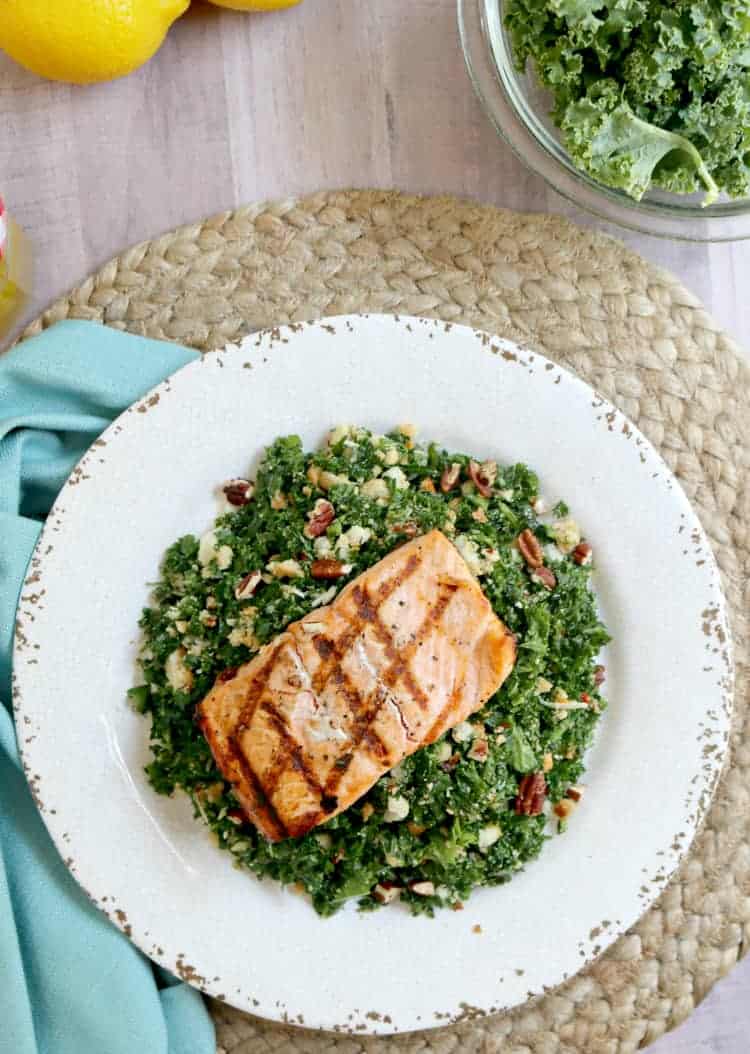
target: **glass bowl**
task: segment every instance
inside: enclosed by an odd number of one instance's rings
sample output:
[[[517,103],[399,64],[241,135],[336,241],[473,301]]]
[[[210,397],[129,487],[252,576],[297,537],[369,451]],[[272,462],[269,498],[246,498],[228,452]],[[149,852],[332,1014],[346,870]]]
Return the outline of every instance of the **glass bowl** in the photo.
[[[558,133],[548,116],[549,97],[532,72],[520,73],[513,64],[511,44],[503,25],[502,0],[458,0],[459,29],[467,68],[476,92],[497,131],[526,165],[541,176],[558,192],[570,201],[609,222],[644,233],[672,239],[700,242],[730,241],[750,238],[750,198],[721,200],[707,207],[701,206],[702,194],[680,195],[656,189],[647,193],[641,201],[636,201],[621,191],[604,186],[576,168],[562,144]]]

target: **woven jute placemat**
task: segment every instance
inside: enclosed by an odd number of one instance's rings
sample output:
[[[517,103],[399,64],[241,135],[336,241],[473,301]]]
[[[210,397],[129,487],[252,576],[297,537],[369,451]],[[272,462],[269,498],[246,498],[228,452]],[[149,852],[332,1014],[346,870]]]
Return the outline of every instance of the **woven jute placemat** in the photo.
[[[699,302],[676,279],[602,234],[577,228],[560,217],[516,214],[449,198],[420,199],[391,192],[352,191],[250,206],[184,227],[126,251],[57,302],[25,331],[24,338],[62,318],[88,318],[139,334],[183,342],[203,351],[218,348],[257,328],[348,312],[386,312],[425,315],[468,324],[533,346],[580,375],[625,412],[661,452],[692,501],[714,546],[732,609],[737,678],[732,754],[704,827],[675,877],[640,922],[589,968],[552,993],[498,1017],[479,1019],[448,1029],[392,1038],[333,1036],[273,1025],[212,1002],[220,1049],[231,1054],[415,1054],[419,1051],[520,1054],[626,1054],[642,1047],[683,1020],[747,949],[750,936],[750,705],[747,676],[750,563],[750,370]]]

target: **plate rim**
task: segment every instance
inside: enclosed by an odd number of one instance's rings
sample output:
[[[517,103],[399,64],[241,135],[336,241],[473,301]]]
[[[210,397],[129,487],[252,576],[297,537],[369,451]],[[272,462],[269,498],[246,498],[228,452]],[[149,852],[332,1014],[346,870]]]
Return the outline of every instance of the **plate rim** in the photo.
[[[729,603],[725,592],[720,569],[707,534],[693,505],[659,450],[627,416],[581,376],[533,348],[473,326],[417,316],[373,312],[331,316],[259,330],[189,362],[159,382],[117,415],[86,450],[63,484],[45,520],[22,581],[14,625],[12,706],[21,763],[33,798],[44,823],[67,869],[95,906],[130,939],[144,955],[206,994],[269,1021],[332,1035],[400,1035],[458,1024],[466,1020],[491,1016],[518,1007],[573,980],[605,954],[612,945],[649,912],[688,855],[703,826],[731,754],[729,739],[734,711],[735,666]],[[727,662],[721,710],[724,718],[721,731],[727,732],[713,757],[709,773],[697,776],[703,789],[695,807],[696,818],[689,828],[689,838],[675,854],[673,865],[658,886],[649,882],[650,892],[639,914],[625,926],[614,925],[601,949],[582,958],[576,973],[562,978],[556,985],[529,992],[524,1001],[486,1008],[468,1007],[457,1014],[450,1014],[406,1028],[388,1027],[390,1022],[367,1015],[366,1031],[354,1021],[330,1028],[298,1023],[285,1011],[254,1010],[220,991],[222,986],[198,974],[194,967],[179,957],[176,963],[134,936],[135,927],[121,908],[96,897],[78,875],[75,861],[65,855],[65,833],[57,812],[45,806],[38,784],[40,778],[31,771],[30,758],[34,751],[21,732],[28,719],[17,672],[24,631],[22,604],[24,590],[34,575],[42,573],[43,545],[48,545],[66,493],[84,477],[85,463],[100,442],[119,434],[130,412],[144,413],[170,391],[173,377],[198,370],[204,363],[226,354],[241,354],[250,345],[260,346],[263,341],[285,340],[309,328],[331,329],[331,322],[360,324],[372,318],[444,328],[446,332],[455,329],[466,331],[506,358],[526,357],[564,375],[567,382],[596,397],[598,409],[628,425],[672,481],[698,529],[713,576],[717,605],[716,623],[725,633],[723,647]]]

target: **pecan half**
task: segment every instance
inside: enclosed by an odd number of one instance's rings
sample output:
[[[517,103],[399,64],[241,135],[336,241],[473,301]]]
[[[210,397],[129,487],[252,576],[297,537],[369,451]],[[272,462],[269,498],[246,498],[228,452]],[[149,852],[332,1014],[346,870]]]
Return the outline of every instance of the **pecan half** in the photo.
[[[486,498],[490,497],[492,493],[492,489],[489,481],[483,473],[482,468],[478,463],[472,460],[469,464],[469,475],[471,480],[474,484],[481,495]]]
[[[520,782],[518,789],[518,794],[515,800],[515,812],[520,815],[534,816],[541,814],[547,790],[546,780],[543,773],[538,772],[525,775]]]
[[[532,568],[537,568],[541,567],[544,561],[543,551],[540,543],[532,531],[527,528],[517,537],[517,544],[523,558],[527,565]]]
[[[603,684],[606,679],[606,668],[602,665],[596,665],[594,668],[594,682],[597,687]]]
[[[314,508],[308,513],[308,522],[304,529],[305,536],[311,539],[318,537],[324,533],[328,527],[334,520],[336,515],[334,507],[330,502],[325,499],[320,499],[315,502]]]
[[[440,488],[443,493],[448,493],[455,487],[459,480],[461,472],[461,465],[457,463],[453,463],[443,471],[440,481]]]
[[[412,521],[396,524],[391,525],[390,530],[394,533],[403,535],[410,538],[415,537],[418,532],[418,525]]]
[[[550,569],[544,566],[541,566],[533,570],[531,577],[542,584],[547,590],[553,590],[557,583],[556,577]]]
[[[592,560],[592,549],[591,545],[585,542],[580,542],[573,550],[571,555],[575,563],[579,565],[585,566],[590,564]]]
[[[240,580],[235,588],[234,592],[236,600],[242,600],[249,599],[253,594],[260,583],[262,578],[261,572],[256,570],[249,573]]]
[[[341,561],[334,559],[319,559],[312,562],[310,569],[313,578],[327,580],[337,579],[348,573],[351,569],[351,565],[345,565]]]
[[[223,492],[228,502],[234,506],[238,507],[243,506],[249,503],[253,496],[254,490],[254,484],[245,479],[237,478],[228,481],[223,487]]]

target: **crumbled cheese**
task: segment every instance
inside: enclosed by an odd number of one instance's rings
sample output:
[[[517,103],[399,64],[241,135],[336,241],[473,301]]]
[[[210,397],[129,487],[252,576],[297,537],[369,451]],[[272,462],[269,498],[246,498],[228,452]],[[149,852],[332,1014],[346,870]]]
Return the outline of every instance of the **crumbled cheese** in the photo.
[[[321,848],[326,849],[330,849],[332,845],[332,840],[331,835],[326,832],[320,832],[315,835],[316,839]]]
[[[221,545],[216,552],[216,559],[217,567],[221,570],[225,570],[229,568],[233,560],[233,551],[231,547],[227,545]]]
[[[437,760],[442,763],[446,762],[452,756],[452,748],[450,744],[446,739],[438,745],[436,752]]]
[[[387,806],[383,816],[384,822],[397,822],[405,819],[409,812],[409,802],[402,796],[389,795]]]
[[[467,742],[474,738],[475,733],[474,726],[467,721],[462,721],[452,729],[452,737],[457,742]]]
[[[374,478],[365,482],[360,488],[360,492],[363,497],[383,503],[387,503],[390,497],[390,491],[388,485],[383,479]]]
[[[327,536],[321,535],[313,542],[313,549],[316,557],[321,558],[327,558],[333,556],[333,547]]]
[[[537,515],[540,516],[544,515],[548,511],[548,506],[546,500],[542,496],[538,496],[530,502],[532,508]]]
[[[550,564],[555,564],[560,563],[563,559],[563,554],[556,544],[546,544],[543,548],[545,559],[545,563]]]
[[[507,488],[498,491],[497,493],[499,497],[505,501],[513,501],[514,497],[514,490],[511,488]]]
[[[486,569],[484,562],[480,556],[478,547],[476,542],[463,533],[456,536],[454,544],[465,561],[471,573],[476,577],[482,574]]]
[[[189,692],[193,685],[194,679],[192,671],[186,666],[184,660],[187,653],[181,646],[169,654],[165,664],[165,673],[172,690],[180,692]]]
[[[551,529],[557,545],[563,553],[568,553],[573,550],[581,541],[581,536],[580,529],[576,521],[569,517],[553,522]]]
[[[373,531],[360,525],[354,525],[345,532],[340,535],[335,544],[336,551],[338,556],[345,559],[349,554],[351,550],[357,550],[370,539]]]
[[[175,627],[180,634],[186,633],[189,625],[187,621],[183,620],[177,620],[175,623]]]
[[[318,482],[319,487],[326,491],[337,485],[342,485],[351,484],[349,478],[343,475],[337,474],[325,470],[320,472]]]
[[[435,896],[435,887],[433,881],[418,881],[410,884],[410,890],[418,895],[427,896]]]
[[[392,479],[397,490],[404,490],[409,488],[409,482],[403,470],[399,467],[392,467],[383,472],[383,479]]]
[[[256,650],[260,648],[260,643],[255,635],[254,630],[255,619],[257,614],[257,608],[250,606],[241,609],[239,617],[229,636],[229,641],[232,646],[245,646],[252,650]]]
[[[478,846],[480,850],[486,850],[498,841],[501,835],[501,828],[497,825],[488,825],[480,829],[478,837]]]
[[[288,584],[282,584],[281,589],[282,596],[290,597],[288,596],[304,597],[305,595],[304,591],[298,588]]]
[[[215,557],[217,552],[216,539],[216,535],[214,531],[207,531],[201,537],[199,541],[198,560],[199,564],[204,567],[208,565]]]
[[[397,431],[408,439],[414,440],[418,432],[417,426],[411,423],[406,423],[398,426]]]
[[[331,447],[336,445],[344,439],[348,438],[353,434],[354,430],[353,426],[351,425],[340,424],[332,429],[329,433],[327,439],[327,444]]]
[[[305,576],[303,570],[299,562],[293,559],[288,559],[281,561],[272,560],[267,565],[267,569],[274,578],[296,578]]]
[[[314,608],[328,604],[335,598],[337,591],[337,586],[332,586],[323,592],[314,594],[311,599],[311,606]]]

